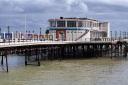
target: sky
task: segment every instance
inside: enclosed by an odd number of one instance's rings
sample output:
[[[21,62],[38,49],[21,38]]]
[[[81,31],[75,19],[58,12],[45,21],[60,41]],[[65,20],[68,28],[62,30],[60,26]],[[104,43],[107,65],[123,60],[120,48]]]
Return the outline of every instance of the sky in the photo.
[[[60,16],[67,17],[86,17],[99,20],[100,21],[106,21],[110,22],[112,32],[113,31],[128,31],[128,0],[0,0],[0,27],[3,29],[1,30],[7,32],[7,26],[10,26],[10,30],[13,31],[18,31],[25,32],[25,30],[31,31],[35,30],[34,31],[38,33],[41,26],[43,32],[45,32],[48,26],[48,19],[53,18],[59,18]],[[26,18],[26,30],[25,27],[25,16]]]

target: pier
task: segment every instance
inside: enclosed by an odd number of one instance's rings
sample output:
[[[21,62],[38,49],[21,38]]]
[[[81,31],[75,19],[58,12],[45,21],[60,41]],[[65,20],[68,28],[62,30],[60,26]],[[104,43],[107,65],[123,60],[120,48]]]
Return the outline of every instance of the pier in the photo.
[[[125,58],[127,57],[128,49],[128,41],[127,39],[119,40],[104,39],[101,41],[38,41],[20,42],[14,42],[4,43],[0,43],[0,48],[1,62],[1,66],[3,66],[7,72],[9,71],[8,66],[8,55],[13,54],[23,55],[25,57],[24,64],[25,62],[25,66],[30,65],[35,65],[39,66],[41,65],[40,61],[43,60],[61,60],[59,61],[66,59],[80,59],[91,58],[106,57],[104,56],[112,58],[117,57],[121,57]],[[5,66],[3,62],[5,62],[6,65]]]
[[[25,30],[26,32],[24,33],[16,31],[17,32],[10,32],[10,26],[7,27],[8,32],[1,32],[1,28],[0,31],[0,47],[1,65],[4,70],[8,72],[9,71],[8,66],[8,55],[13,55],[13,54],[25,56],[24,61],[25,66],[30,65],[39,66],[41,65],[40,61],[43,60],[56,60],[75,59],[82,59],[91,58],[106,57],[115,58],[120,57],[127,58],[128,52],[128,32],[124,32],[120,31],[119,34],[116,30],[114,34],[110,30],[110,23],[108,22],[102,22],[94,19],[84,18],[69,18],[59,17],[61,18],[54,19],[50,19],[48,20],[49,24],[48,29],[47,29],[45,34],[42,34],[42,28],[40,28],[40,33],[38,34],[34,33],[34,29],[32,32],[27,30]]]

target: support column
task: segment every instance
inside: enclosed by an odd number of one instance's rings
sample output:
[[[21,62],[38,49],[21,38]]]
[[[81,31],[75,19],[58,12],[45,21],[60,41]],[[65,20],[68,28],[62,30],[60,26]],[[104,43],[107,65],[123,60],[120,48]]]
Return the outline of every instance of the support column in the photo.
[[[7,54],[5,54],[6,62],[6,70],[8,73],[8,59]]]
[[[3,66],[4,59],[3,61],[4,57],[3,59],[3,55],[2,53],[1,64]]]
[[[27,63],[28,59],[27,61],[28,57],[27,52],[28,52],[26,48],[25,53],[25,66],[27,66],[28,62]]]
[[[40,56],[39,48],[36,48],[36,53],[37,65],[40,66],[40,59],[39,54]]]
[[[113,45],[111,43],[111,49],[110,47],[111,51],[110,50],[111,54],[111,60],[112,58],[112,53],[113,47],[112,49]]]

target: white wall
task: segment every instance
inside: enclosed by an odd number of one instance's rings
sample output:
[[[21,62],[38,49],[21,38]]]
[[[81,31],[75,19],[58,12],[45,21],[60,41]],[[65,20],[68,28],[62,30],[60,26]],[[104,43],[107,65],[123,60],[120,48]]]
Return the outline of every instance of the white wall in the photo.
[[[112,37],[110,35],[110,23],[108,23],[108,30],[107,34],[108,32],[107,36],[108,38]]]
[[[87,34],[82,37],[82,41],[90,41],[90,30]]]
[[[51,30],[50,29],[49,34],[53,36],[53,39],[55,42],[56,38],[56,30]]]

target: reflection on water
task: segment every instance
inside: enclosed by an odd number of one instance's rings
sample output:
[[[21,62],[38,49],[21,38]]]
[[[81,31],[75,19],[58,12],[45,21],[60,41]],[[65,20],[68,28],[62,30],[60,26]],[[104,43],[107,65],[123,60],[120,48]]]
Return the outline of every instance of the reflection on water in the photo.
[[[0,85],[128,85],[128,80],[127,82],[128,76],[128,61],[126,60],[120,60],[114,59],[112,60],[108,58],[88,59],[82,60],[72,60],[54,61],[42,61],[40,67],[36,66],[29,66],[25,67],[24,64],[24,57],[22,56],[18,57],[14,55],[13,56],[9,56],[9,73],[4,72],[0,72]]]

